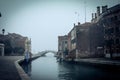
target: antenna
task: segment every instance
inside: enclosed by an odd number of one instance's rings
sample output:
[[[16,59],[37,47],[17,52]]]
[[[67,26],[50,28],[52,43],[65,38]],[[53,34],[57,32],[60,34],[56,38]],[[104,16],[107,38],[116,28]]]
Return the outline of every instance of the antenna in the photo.
[[[85,24],[86,22],[86,0],[84,1],[85,13]]]
[[[75,16],[76,14],[77,16],[76,22],[79,22],[79,13],[77,12],[75,12]]]

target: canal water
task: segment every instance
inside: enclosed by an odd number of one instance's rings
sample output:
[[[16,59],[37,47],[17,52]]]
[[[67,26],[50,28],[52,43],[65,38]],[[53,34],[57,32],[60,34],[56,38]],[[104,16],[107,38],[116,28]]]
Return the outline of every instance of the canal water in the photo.
[[[62,62],[57,62],[56,59],[52,53],[48,53],[47,55],[46,53],[46,56],[41,57],[33,61],[29,64],[26,64],[22,65],[22,66],[25,71],[31,78],[31,80],[120,80],[120,72],[116,70],[115,71],[111,69],[107,70],[106,68],[95,67],[90,65],[78,64],[74,63]]]

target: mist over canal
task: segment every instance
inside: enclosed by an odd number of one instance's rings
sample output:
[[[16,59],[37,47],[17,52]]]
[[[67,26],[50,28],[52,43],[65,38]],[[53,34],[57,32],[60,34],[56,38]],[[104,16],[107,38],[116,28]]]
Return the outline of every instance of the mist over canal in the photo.
[[[25,71],[31,78],[31,80],[120,80],[120,72],[118,71],[109,70],[98,67],[94,67],[89,65],[85,65],[73,63],[63,62],[57,62],[56,57],[53,56],[55,55],[51,53],[47,53],[46,56],[41,57],[31,62],[30,64],[26,65],[22,65],[22,66]]]
[[[56,61],[56,58],[55,58],[53,53],[50,53],[46,54],[46,56],[41,57],[36,60],[32,62],[32,75],[31,76],[32,80],[57,80],[58,74],[58,65]]]

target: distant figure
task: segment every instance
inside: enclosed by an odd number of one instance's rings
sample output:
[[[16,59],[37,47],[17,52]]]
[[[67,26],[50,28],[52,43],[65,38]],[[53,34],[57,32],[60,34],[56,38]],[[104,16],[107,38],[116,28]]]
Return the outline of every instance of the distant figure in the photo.
[[[30,54],[29,51],[26,51],[25,54],[25,61],[28,62],[29,62],[30,58]]]
[[[32,54],[33,53],[29,52],[30,56],[30,60],[32,58]]]

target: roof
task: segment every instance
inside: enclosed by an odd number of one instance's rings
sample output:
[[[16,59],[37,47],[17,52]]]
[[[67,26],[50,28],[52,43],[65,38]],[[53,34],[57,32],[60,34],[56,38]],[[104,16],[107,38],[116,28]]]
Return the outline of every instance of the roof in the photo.
[[[108,15],[120,12],[120,4],[119,4],[117,5],[116,5],[110,8],[108,8],[108,10],[101,15],[103,17],[108,16]]]

